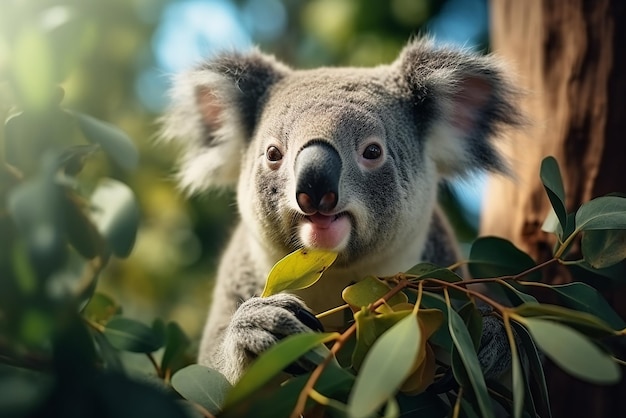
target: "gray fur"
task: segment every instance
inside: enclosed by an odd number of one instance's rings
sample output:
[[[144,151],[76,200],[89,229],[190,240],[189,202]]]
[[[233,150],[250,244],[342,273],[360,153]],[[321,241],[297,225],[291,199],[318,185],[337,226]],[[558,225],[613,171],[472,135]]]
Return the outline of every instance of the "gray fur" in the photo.
[[[447,48],[436,48],[430,40],[411,41],[393,64],[369,68],[324,68],[296,71],[257,51],[246,54],[231,53],[218,56],[199,68],[178,78],[172,92],[172,107],[164,118],[163,138],[180,144],[182,151],[179,174],[180,186],[191,194],[215,187],[236,187],[241,220],[222,258],[212,302],[199,353],[199,362],[221,370],[231,382],[237,381],[253,357],[286,334],[306,329],[294,315],[295,308],[309,306],[315,313],[340,305],[342,288],[368,275],[388,276],[406,270],[421,260],[447,266],[458,259],[454,237],[436,205],[438,182],[477,169],[506,172],[506,165],[492,142],[502,128],[519,125],[521,118],[514,105],[515,92],[496,59]],[[340,173],[329,179],[337,198],[331,209],[322,210],[333,219],[330,235],[324,235],[298,206],[294,166],[303,149],[321,140],[340,156]],[[288,253],[303,246],[327,248],[340,252],[337,262],[315,286],[292,295],[281,295],[266,299],[258,299],[271,266]],[[345,326],[340,314],[324,320],[327,331]],[[371,148],[382,150],[380,157],[371,158]],[[276,147],[268,159],[269,147]]]

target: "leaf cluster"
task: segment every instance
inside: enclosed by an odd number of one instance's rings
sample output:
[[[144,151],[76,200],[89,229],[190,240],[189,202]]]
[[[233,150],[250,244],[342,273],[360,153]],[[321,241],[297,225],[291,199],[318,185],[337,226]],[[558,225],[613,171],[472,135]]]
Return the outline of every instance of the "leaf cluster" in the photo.
[[[594,384],[613,384],[621,379],[621,360],[612,355],[607,341],[624,337],[626,324],[594,287],[582,282],[549,286],[541,281],[543,271],[558,264],[564,268],[581,267],[599,277],[612,275],[605,269],[619,267],[626,254],[626,198],[606,195],[584,204],[574,213],[565,212],[565,195],[558,166],[554,158],[547,158],[542,165],[541,176],[557,222],[550,231],[557,236],[552,258],[538,263],[509,241],[495,237],[478,238],[472,245],[468,259],[446,268],[425,262],[391,277],[367,277],[343,290],[342,298],[347,304],[319,314],[318,318],[348,309],[354,319],[343,333],[316,333],[295,335],[282,341],[260,357],[234,387],[220,383],[224,378],[215,371],[195,365],[179,371],[174,377],[179,381],[201,375],[203,381],[194,388],[173,385],[186,398],[207,407],[211,413],[221,416],[284,416],[391,417],[420,415],[424,417],[467,416],[495,417],[501,409],[516,417],[551,417],[551,412],[542,359],[544,355],[569,374]],[[337,256],[332,252],[299,250],[289,255],[275,265],[268,278],[263,296],[315,286]],[[510,374],[485,375],[481,361],[483,328],[488,317],[500,323],[509,346]],[[298,377],[284,377],[283,369],[303,356],[318,366],[311,371]],[[572,243],[581,237],[582,259],[570,259]],[[539,288],[560,305],[539,302],[534,291]],[[467,268],[468,278],[462,277]]]
[[[189,363],[187,354],[190,341],[177,323],[157,320],[150,326],[123,316],[121,308],[114,300],[96,291],[100,274],[113,258],[126,258],[133,250],[140,220],[140,208],[134,193],[124,182],[107,176],[99,166],[104,158],[117,170],[123,173],[136,169],[139,154],[133,141],[116,126],[63,106],[64,90],[59,83],[71,68],[69,56],[76,52],[70,47],[56,52],[69,59],[52,59],[53,48],[81,23],[70,16],[65,22],[53,27],[33,22],[8,34],[12,41],[8,68],[3,68],[1,88],[6,88],[12,98],[10,115],[4,124],[0,169],[0,389],[0,415],[4,417],[49,416],[181,417],[189,416],[168,383],[173,373]],[[139,353],[146,356],[154,368],[154,383],[147,384],[130,375],[121,352]]]

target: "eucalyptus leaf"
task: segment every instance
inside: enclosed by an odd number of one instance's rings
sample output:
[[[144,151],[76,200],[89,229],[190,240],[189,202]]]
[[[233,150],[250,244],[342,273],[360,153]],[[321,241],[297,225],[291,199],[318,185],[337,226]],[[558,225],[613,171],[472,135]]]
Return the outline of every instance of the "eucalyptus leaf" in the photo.
[[[476,398],[481,414],[483,418],[494,418],[493,412],[486,384],[476,352],[473,343],[472,339],[462,319],[456,311],[448,304],[448,327],[453,341],[460,358],[466,371]]]
[[[54,94],[56,61],[47,35],[33,24],[20,25],[14,41],[14,52],[11,60],[12,72],[20,100],[26,107],[41,110],[53,102]]]
[[[134,195],[130,188],[123,183],[112,179],[103,179],[90,198],[93,209],[92,218],[101,235],[105,238],[114,254],[119,257],[128,257],[134,245],[139,224],[140,218],[139,208]]]
[[[584,283],[576,282],[562,285],[554,285],[550,287],[558,296],[565,305],[578,311],[589,313],[602,319],[615,330],[621,330],[626,328],[626,324],[623,319],[619,316],[596,289]]]
[[[335,260],[338,254],[334,252],[322,250],[301,249],[291,253],[276,263],[273,267],[268,276],[262,296],[265,297],[277,294],[285,290],[295,290],[307,288],[317,282],[323,273]]]
[[[110,297],[102,293],[96,292],[92,296],[83,310],[83,315],[90,320],[94,322],[101,323],[108,321],[112,317],[121,313],[121,307]]]
[[[219,416],[225,418],[238,418],[245,417],[264,418],[287,417],[292,413],[299,395],[312,373],[308,373],[290,379],[277,388],[273,387],[258,391],[235,404],[229,404]],[[335,399],[345,399],[354,381],[354,376],[332,361],[322,372],[314,387],[316,391],[327,397]],[[307,407],[314,405],[313,401],[310,398],[307,402]]]
[[[591,314],[555,305],[526,303],[517,307],[513,310],[517,314],[527,318],[541,318],[555,320],[569,325],[588,335],[595,337],[603,337],[616,335],[616,331],[605,322],[596,316]]]
[[[592,200],[582,205],[576,213],[576,229],[584,231],[593,230],[621,230],[626,229],[626,198],[617,196],[603,196]]]
[[[364,279],[356,283],[345,288],[342,293],[342,297],[345,302],[356,308],[367,306],[375,302],[389,292],[391,289],[386,283],[372,276],[369,276]],[[390,306],[408,302],[407,296],[403,293],[399,292],[389,299],[387,303]]]
[[[67,247],[64,234],[63,195],[64,189],[54,182],[54,174],[56,165],[54,155],[44,159],[44,165],[41,175],[11,190],[8,196],[7,209],[26,245],[33,266],[40,277],[46,278],[63,266],[67,258]]]
[[[513,418],[522,418],[522,414],[524,409],[524,402],[526,393],[525,386],[525,382],[520,357],[517,346],[510,319],[505,316],[505,324],[511,355],[511,369],[512,383],[513,405]],[[530,392],[528,395],[531,396]]]
[[[348,409],[350,417],[354,418],[369,417],[383,405],[398,389],[411,372],[407,364],[411,364],[416,357],[421,344],[421,334],[416,315],[408,315],[388,330],[378,338],[369,351],[358,375],[348,401]]]
[[[131,170],[137,167],[139,156],[138,152],[132,140],[121,130],[114,125],[94,118],[85,114],[77,112],[73,112],[77,119],[79,127],[88,141],[92,143],[100,145],[103,150],[120,166],[127,170]]]
[[[471,248],[468,267],[473,278],[481,278],[498,277],[519,274],[535,266],[535,263],[530,256],[516,247],[509,241],[502,238],[494,237],[481,237],[474,241]],[[524,277],[529,280],[537,281],[541,279],[541,272],[534,272]]]
[[[558,218],[562,228],[562,231],[565,231],[567,226],[567,213],[565,205],[565,193],[558,163],[554,157],[549,156],[544,159],[541,164],[540,177],[552,206]]]
[[[593,267],[597,269],[610,267],[626,259],[626,230],[589,230],[584,232],[581,244],[581,248],[584,259]]]
[[[172,387],[183,397],[200,405],[212,414],[217,415],[220,411],[228,392],[232,387],[226,378],[219,372],[210,368],[196,364],[192,364],[180,370],[173,375],[171,381]]]
[[[150,353],[155,351],[162,347],[163,342],[152,328],[140,322],[124,317],[115,317],[106,324],[104,334],[115,348],[127,351],[141,353]]]
[[[169,322],[166,327],[165,334],[165,350],[161,362],[161,366],[162,370],[166,370],[175,366],[183,360],[186,352],[190,344],[190,341],[186,334],[176,322]]]
[[[64,223],[68,241],[77,252],[83,257],[87,259],[92,259],[97,256],[106,257],[106,245],[103,238],[96,227],[86,214],[81,206],[80,198],[68,191],[63,197],[63,202],[65,222]]]
[[[526,329],[521,325],[512,320],[511,324],[519,339],[521,348],[528,362],[527,380],[529,384],[531,377],[537,389],[538,396],[540,403],[541,410],[540,416],[552,417],[548,390],[544,373],[543,364],[541,357],[535,343]],[[532,399],[532,393],[530,389],[530,385],[528,385],[527,393]]]
[[[340,335],[337,333],[305,333],[288,336],[272,347],[260,356],[251,366],[229,393],[224,404],[225,408],[244,401],[250,396],[260,389],[284,369],[306,353],[319,345],[336,339]]]
[[[525,318],[523,324],[527,328],[540,349],[553,361],[566,372],[574,376],[589,382],[599,384],[610,384],[618,382],[621,376],[621,372],[618,365],[612,360],[611,356],[603,351],[584,336],[573,329],[553,321],[537,318]]]

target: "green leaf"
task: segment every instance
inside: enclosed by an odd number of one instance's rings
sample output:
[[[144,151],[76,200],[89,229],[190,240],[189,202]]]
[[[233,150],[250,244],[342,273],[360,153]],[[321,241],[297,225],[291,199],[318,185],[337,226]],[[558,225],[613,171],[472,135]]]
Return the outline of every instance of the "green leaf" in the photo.
[[[318,345],[334,340],[340,335],[337,333],[303,333],[289,336],[279,342],[264,353],[255,361],[244,375],[229,393],[224,404],[225,408],[244,401],[248,397],[261,388],[277,375],[283,371],[283,369],[314,348]]]
[[[615,330],[621,330],[626,328],[626,324],[623,319],[619,316],[596,289],[584,283],[575,282],[562,285],[554,285],[550,287],[559,297],[564,304],[573,309],[591,314],[600,318],[605,321]]]
[[[444,324],[448,322],[447,313],[447,306],[445,300],[439,295],[429,292],[423,292],[421,307],[432,309],[438,309],[443,315]],[[446,353],[451,353],[453,344],[448,327],[439,327],[435,333],[430,337],[429,341],[443,349]]]
[[[565,205],[565,194],[561,175],[557,161],[553,157],[549,156],[542,161],[540,172],[540,177],[552,206],[558,218],[562,228],[562,231],[565,231],[567,226],[567,213]]]
[[[603,384],[610,384],[618,382],[621,376],[620,369],[610,356],[577,331],[552,321],[536,318],[525,318],[523,324],[527,328],[540,349],[553,361],[565,371],[574,376],[592,383]]]
[[[134,245],[140,219],[139,209],[133,193],[129,187],[119,181],[111,179],[103,179],[90,198],[94,210],[92,217],[101,235],[105,238],[114,254],[119,257],[128,257]]]
[[[475,350],[479,348],[482,335],[483,325],[483,318],[480,312],[473,303],[467,303],[457,312],[463,320],[467,329],[470,334]]]
[[[457,312],[453,310],[448,302],[448,326],[452,339],[464,366],[476,397],[481,414],[483,418],[492,418],[494,417],[490,399],[488,393],[487,388],[477,355],[473,345],[472,339],[462,319]]]
[[[412,362],[416,357],[421,344],[421,333],[416,315],[408,315],[378,338],[370,350],[364,361],[349,398],[348,403],[349,415],[354,418],[368,417],[381,407],[398,389],[411,372],[407,362]]]
[[[405,274],[410,275],[415,275],[420,277],[425,275],[436,270],[442,269],[437,265],[430,263],[426,262],[422,262],[414,266],[405,272]]]
[[[11,190],[8,197],[7,208],[26,244],[32,264],[40,277],[47,277],[63,266],[67,258],[67,246],[65,241],[62,196],[64,191],[54,180],[55,166],[55,158],[44,158],[42,173],[39,176]]]
[[[585,260],[593,267],[598,269],[612,266],[620,262],[626,258],[626,230],[589,230],[584,232],[582,240],[582,253]]]
[[[576,229],[580,231],[597,230],[621,230],[626,229],[626,198],[615,196],[604,196],[592,200],[582,205],[576,213]]]
[[[379,315],[371,312],[366,308],[364,308],[354,314],[354,318],[357,325],[357,342],[352,355],[352,366],[357,370],[359,370],[370,349],[380,336],[412,312],[411,310],[406,310],[397,312],[385,313]]]
[[[364,279],[356,283],[345,288],[342,293],[342,299],[353,307],[360,308],[375,302],[390,291],[391,289],[386,283],[372,276],[369,276]],[[401,292],[389,299],[388,304],[390,307],[401,303],[407,303],[408,301],[407,295]]]
[[[443,418],[448,415],[449,407],[439,396],[427,391],[417,395],[411,396],[400,393],[396,395],[396,399],[400,407],[401,413],[400,417],[408,418],[412,417],[429,418]]]
[[[84,212],[79,198],[69,191],[63,195],[65,226],[65,230],[68,240],[74,249],[83,257],[87,259],[92,259],[97,256],[106,257],[106,245],[103,238],[96,227]]]
[[[527,392],[532,399],[532,394],[529,383],[530,377],[534,381],[541,404],[540,405],[541,409],[539,416],[544,416],[551,418],[551,409],[549,399],[549,395],[544,373],[542,360],[538,350],[533,340],[527,330],[521,325],[513,321],[511,323],[519,339],[524,353],[528,361]],[[536,416],[535,413],[530,416]]]
[[[481,278],[498,277],[518,274],[535,266],[535,263],[530,256],[516,247],[509,241],[501,238],[493,237],[482,237],[475,240],[471,247],[468,267],[473,278]],[[541,272],[535,272],[525,277],[529,280],[537,281],[541,279]]]
[[[42,109],[49,105],[53,102],[55,81],[54,76],[55,61],[49,41],[45,33],[32,25],[23,25],[16,37],[12,62],[13,75],[21,101],[25,106],[35,109]]]
[[[559,306],[547,304],[537,304],[527,303],[514,308],[514,312],[524,317],[535,317],[554,320],[565,323],[588,335],[595,337],[603,337],[616,335],[616,331],[603,321],[596,316],[583,312],[566,308]]]
[[[265,297],[280,293],[285,290],[295,290],[307,288],[317,282],[323,273],[335,260],[338,254],[337,253],[321,250],[301,249],[291,253],[276,263],[270,272],[266,282],[265,287],[261,296]]]
[[[523,372],[517,345],[509,317],[508,316],[504,318],[504,323],[507,335],[511,353],[511,366],[513,405],[513,418],[522,418],[523,408],[524,410],[525,386]],[[531,403],[532,401],[532,397],[530,393],[527,395],[531,396]]]
[[[174,367],[183,360],[186,352],[190,344],[190,340],[184,332],[176,322],[168,323],[165,331],[166,335],[165,350],[162,358],[161,365],[162,370],[166,370]]]
[[[100,145],[105,152],[121,167],[127,170],[132,170],[137,167],[139,156],[138,152],[132,140],[121,130],[114,125],[94,118],[85,114],[77,112],[73,112],[77,119],[79,127],[89,142]]]
[[[142,323],[125,317],[115,317],[109,321],[106,325],[104,334],[115,348],[127,351],[141,353],[150,353],[155,351],[162,347],[163,343],[162,339],[155,333],[153,329]]]
[[[289,379],[277,388],[271,384],[240,401],[235,404],[229,404],[219,416],[225,418],[239,418],[244,417],[265,418],[288,417],[294,409],[298,397],[312,373],[308,373],[303,375]],[[327,397],[341,400],[345,399],[354,381],[354,376],[332,361],[323,371],[315,385],[315,390]],[[313,401],[310,398],[307,402],[307,407],[314,405]]]
[[[124,373],[124,367],[119,355],[119,351],[112,346],[106,336],[97,331],[92,333],[95,343],[98,349],[98,354],[102,361],[105,370],[121,373]]]
[[[121,307],[110,297],[101,293],[96,292],[92,296],[88,303],[83,310],[83,315],[91,321],[99,323],[104,323],[114,316],[121,313]]]
[[[181,396],[202,406],[212,414],[217,415],[220,411],[231,385],[223,375],[217,371],[201,365],[195,364],[186,367],[180,370],[173,375],[171,382],[173,387]]]
[[[533,296],[520,290],[525,287],[514,281],[502,281],[494,283],[485,283],[486,288],[490,291],[494,293],[494,295],[503,295],[510,301],[513,306],[517,306],[524,303],[538,303],[537,299]]]

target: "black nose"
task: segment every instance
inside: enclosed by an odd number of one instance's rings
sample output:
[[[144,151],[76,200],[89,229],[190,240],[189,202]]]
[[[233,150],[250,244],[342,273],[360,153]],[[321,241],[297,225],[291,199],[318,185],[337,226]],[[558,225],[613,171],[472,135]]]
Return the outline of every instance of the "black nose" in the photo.
[[[301,210],[306,214],[310,215],[318,212],[330,212],[336,207],[339,197],[338,188],[342,165],[340,156],[334,147],[327,142],[316,140],[310,142],[301,149],[297,155],[294,168],[296,183],[296,200]]]

